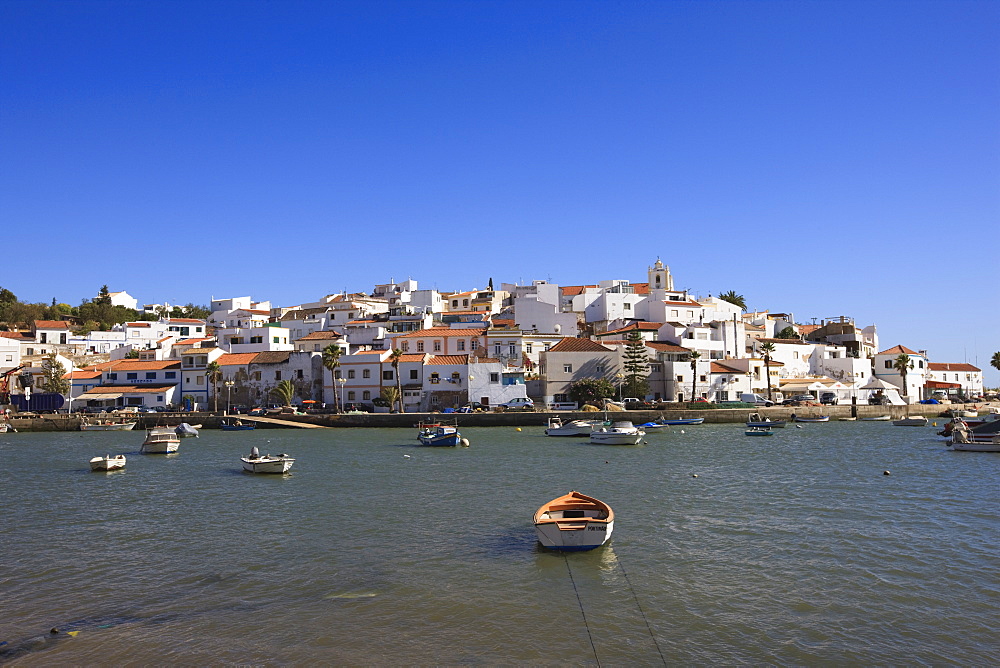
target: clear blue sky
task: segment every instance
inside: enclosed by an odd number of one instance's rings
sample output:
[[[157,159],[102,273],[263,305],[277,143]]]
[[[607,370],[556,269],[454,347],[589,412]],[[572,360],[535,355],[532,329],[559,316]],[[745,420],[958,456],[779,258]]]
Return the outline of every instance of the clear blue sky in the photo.
[[[997,255],[1000,229],[1000,10],[999,2],[470,2],[63,2],[0,0],[0,237],[4,246],[0,283],[24,300],[78,304],[105,284],[146,302],[207,303],[212,296],[251,296],[285,305],[410,276],[425,286],[449,290],[545,278],[566,286],[620,277],[640,282],[657,255],[670,265],[679,287],[704,295],[734,289],[754,308],[793,312],[800,321],[843,315],[879,325],[882,345],[927,349],[936,361],[971,361],[988,370],[989,355],[1000,349]]]

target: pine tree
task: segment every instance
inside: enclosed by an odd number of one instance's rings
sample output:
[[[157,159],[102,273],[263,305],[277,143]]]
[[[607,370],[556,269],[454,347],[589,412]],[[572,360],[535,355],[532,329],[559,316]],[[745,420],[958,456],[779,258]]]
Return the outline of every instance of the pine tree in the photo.
[[[649,367],[647,350],[644,339],[638,331],[634,330],[626,336],[627,345],[624,354],[625,388],[629,397],[644,398],[649,392],[649,386],[646,373]]]

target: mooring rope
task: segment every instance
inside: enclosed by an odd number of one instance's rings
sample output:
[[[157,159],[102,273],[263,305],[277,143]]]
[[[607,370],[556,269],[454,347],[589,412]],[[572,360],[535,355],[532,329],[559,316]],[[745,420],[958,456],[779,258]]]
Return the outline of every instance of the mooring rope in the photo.
[[[601,664],[590,628],[589,624],[587,620],[582,601],[572,573],[568,556],[564,552],[563,555],[567,568],[577,599],[584,625],[588,633],[588,637],[590,641],[597,665],[600,668]]]
[[[616,560],[629,588],[632,593],[639,611],[647,627],[648,632],[651,637],[663,664],[668,665],[658,643],[645,613],[640,603],[634,588],[625,570],[619,556]]]

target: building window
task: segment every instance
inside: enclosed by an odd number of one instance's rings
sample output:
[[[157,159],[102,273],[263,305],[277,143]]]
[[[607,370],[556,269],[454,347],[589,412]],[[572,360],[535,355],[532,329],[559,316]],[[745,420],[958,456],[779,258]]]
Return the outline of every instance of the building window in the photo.
[[[347,378],[350,379],[354,379],[355,377],[355,370],[352,369],[347,371]]]
[[[502,348],[502,344],[495,344],[494,348],[495,350],[495,354],[498,358],[501,354]]]
[[[153,380],[156,379],[156,372],[146,372],[145,375],[145,379],[149,380]]]
[[[490,374],[490,383],[498,383],[499,381],[499,373],[493,372],[491,373]]]
[[[474,339],[473,339],[470,344],[470,348],[473,352],[474,351],[478,349],[478,340]]]
[[[355,400],[357,394],[353,391],[348,391],[347,396],[348,400]]]
[[[457,350],[460,351],[465,351],[465,341],[463,340],[458,340],[457,343]]]
[[[367,391],[364,391],[362,396],[363,400],[370,400],[371,398],[371,392],[366,390]]]
[[[384,370],[382,374],[382,379],[384,380],[388,380],[390,381],[394,379],[394,377],[393,370]]]
[[[116,374],[118,373],[109,373],[108,378],[113,381],[117,380],[118,375]]]
[[[253,373],[253,379],[258,382],[261,381],[262,376],[260,371],[257,371]]]
[[[411,380],[417,380],[418,378],[418,372],[416,369],[412,369],[411,371],[410,369],[410,376],[409,376]]]
[[[422,341],[418,341],[417,344],[417,352],[424,352],[424,342]]]
[[[205,377],[200,375],[196,377],[196,385],[203,385],[205,382]]]
[[[249,340],[251,344],[262,344],[263,342],[263,337],[261,336],[251,336]]]
[[[436,352],[440,352],[441,350],[441,341],[439,340],[434,340],[433,343],[433,351]]]
[[[460,380],[460,376],[459,372],[453,372],[451,375],[452,381],[456,381]]]
[[[362,378],[365,379],[370,379],[371,375],[371,370],[366,368],[362,370]]]
[[[280,338],[276,336],[274,337],[273,338],[273,342],[274,344],[278,344],[280,342]]]
[[[409,348],[408,341],[403,341],[401,344],[401,348],[402,352],[408,352]]]
[[[894,363],[890,360],[886,360],[884,363],[886,369],[892,369]]]
[[[629,302],[625,302],[623,305],[624,310],[631,310],[631,305]]]
[[[279,370],[280,371],[275,371],[275,379],[276,381],[280,381],[281,379],[281,371]]]
[[[137,380],[138,378],[138,373],[134,372],[128,372],[126,375],[126,379],[129,380]]]
[[[239,345],[243,344],[243,338],[241,337],[231,337],[230,340],[230,344],[233,345]]]
[[[571,373],[573,372],[573,368],[571,364],[564,364],[563,367],[564,373]]]
[[[165,380],[166,379],[176,379],[176,372],[171,372],[169,371],[164,373]]]
[[[677,375],[676,378],[676,382],[683,382],[684,378],[683,375]]]
[[[47,343],[47,334],[43,332],[40,334],[40,338],[39,342],[42,343]]]
[[[509,348],[509,355],[513,358],[516,354],[516,345],[514,344],[510,344],[508,350]]]
[[[525,351],[527,354],[531,354],[533,349],[532,344],[531,342],[525,344]]]
[[[303,371],[302,369],[298,369],[297,371],[296,369],[296,378],[301,380],[304,376]]]

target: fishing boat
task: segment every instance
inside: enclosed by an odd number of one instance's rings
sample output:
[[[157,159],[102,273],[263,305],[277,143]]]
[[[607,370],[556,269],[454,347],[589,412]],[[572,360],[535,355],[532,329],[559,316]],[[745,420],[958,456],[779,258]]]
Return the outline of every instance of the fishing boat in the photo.
[[[296,460],[286,454],[270,455],[271,454],[260,455],[258,448],[254,446],[249,455],[241,458],[242,466],[245,471],[250,473],[265,474],[280,474],[287,473]]]
[[[616,421],[610,426],[603,426],[595,430],[590,433],[590,442],[595,444],[614,445],[635,445],[639,444],[645,435],[645,431],[633,425],[632,421]]]
[[[417,438],[423,446],[428,446],[453,447],[462,444],[462,437],[456,426],[448,425],[440,425],[435,428],[421,433]]]
[[[437,428],[446,423],[439,421],[428,421],[430,422],[419,421],[416,426],[418,430],[416,438],[418,439],[423,435],[432,433]],[[457,421],[454,421],[448,424],[450,424],[457,427]]]
[[[976,433],[960,418],[955,418],[950,435],[949,444],[953,450],[962,451],[987,452],[1000,452],[1000,434],[995,432],[985,433]]]
[[[118,470],[124,468],[126,464],[126,457],[120,454],[115,456],[107,455],[103,457],[98,456],[89,460],[91,471],[101,471],[101,472]]]
[[[0,423],[0,433],[6,433],[9,431],[16,432],[16,430],[13,426],[8,423]]]
[[[132,430],[137,423],[136,421],[120,422],[109,420],[90,423],[81,423],[80,429],[87,431],[119,431]]]
[[[881,416],[865,417],[859,418],[859,420],[864,421],[891,421],[891,415],[879,415]]]
[[[793,421],[803,423],[816,423],[827,422],[830,420],[830,416],[821,416],[809,417],[797,416],[793,415]]]
[[[227,431],[238,431],[251,430],[255,429],[256,424],[253,422],[249,422],[245,423],[238,419],[233,420],[222,420],[220,424],[222,430]]]
[[[750,427],[744,431],[746,436],[771,436],[775,433],[767,428],[763,427]]]
[[[610,423],[600,420],[571,420],[564,423],[560,417],[553,417],[548,419],[547,427],[544,432],[546,436],[586,436],[600,426],[605,426]]]
[[[748,417],[746,424],[747,428],[760,427],[772,429],[777,428],[784,428],[786,424],[786,420],[772,420],[769,418],[763,417],[758,413],[751,413]]]
[[[924,416],[913,416],[891,421],[894,426],[916,426],[920,427],[928,425],[928,418]]]
[[[180,439],[172,428],[165,427],[155,427],[148,430],[146,438],[143,443],[141,448],[141,452],[147,454],[167,454],[177,452],[179,447]]]
[[[199,435],[198,429],[200,429],[202,425],[191,425],[185,422],[178,425],[174,428],[174,432],[181,438],[198,437]]]
[[[639,425],[639,429],[650,430],[654,430],[672,426],[696,425],[704,423],[705,417],[694,418],[660,419],[656,421],[649,422]]]
[[[952,449],[958,451],[984,452],[995,453],[1000,453],[1000,436],[994,436],[989,440],[977,440],[969,439],[968,442],[961,442],[953,440],[949,443]]]
[[[539,542],[546,548],[567,551],[577,551],[594,549],[606,543],[612,535],[614,524],[614,512],[606,503],[575,491],[572,491],[541,506],[534,514],[533,521]]]

